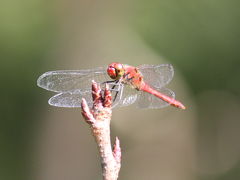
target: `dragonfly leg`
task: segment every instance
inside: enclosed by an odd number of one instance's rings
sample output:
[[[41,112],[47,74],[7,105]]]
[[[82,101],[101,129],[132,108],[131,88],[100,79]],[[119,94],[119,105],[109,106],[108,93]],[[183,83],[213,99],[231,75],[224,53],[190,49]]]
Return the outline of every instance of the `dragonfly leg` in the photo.
[[[106,84],[107,83],[108,84],[116,82],[116,80],[111,80],[113,81],[107,81],[100,83],[102,84]]]
[[[120,90],[121,90],[122,85],[118,80],[117,84],[114,85],[111,90],[114,91],[116,91],[116,93],[114,97],[113,102],[115,102],[115,101]],[[118,87],[116,90],[115,87],[118,86]]]
[[[114,103],[116,99],[119,92],[120,91],[116,91],[116,93],[114,97],[113,101]]]
[[[123,84],[119,85],[119,88],[115,96],[115,100],[117,95],[120,91],[120,95],[119,99],[121,100],[123,92],[123,85],[121,85]]]
[[[118,88],[117,90],[115,88],[117,85],[119,88],[120,85],[121,84],[118,79],[117,81],[114,81],[107,84],[112,85],[113,85],[110,90],[111,91],[117,91],[120,89]]]
[[[119,101],[112,106],[112,108],[116,107],[119,103],[122,97],[123,91],[124,88],[122,87],[124,87],[123,84],[119,84],[119,87],[117,91],[116,92],[115,96],[113,100],[114,103],[116,99],[119,94]],[[121,92],[120,93],[120,94],[117,93]]]
[[[112,91],[116,89],[115,88],[117,84],[114,84],[112,88],[111,89]]]
[[[106,81],[100,84],[106,84],[107,82],[107,84],[112,86],[110,89],[110,91],[113,91],[118,84],[119,86],[120,81],[119,83],[119,80],[115,80],[111,81]]]
[[[99,84],[102,85],[106,84],[110,85],[110,91],[117,91],[113,89],[115,88],[115,87],[118,83],[118,81],[114,80],[110,81],[106,81]],[[103,88],[101,88],[102,90],[101,89],[102,93],[104,92]]]
[[[123,85],[119,80],[115,80],[113,81],[106,81],[100,84],[106,84],[106,83],[111,86],[110,89],[110,91],[113,91],[111,92],[115,91],[116,93],[114,95],[113,101],[114,103],[119,95],[119,99],[121,99],[123,92]],[[114,107],[119,103],[117,103],[112,106],[113,107]]]

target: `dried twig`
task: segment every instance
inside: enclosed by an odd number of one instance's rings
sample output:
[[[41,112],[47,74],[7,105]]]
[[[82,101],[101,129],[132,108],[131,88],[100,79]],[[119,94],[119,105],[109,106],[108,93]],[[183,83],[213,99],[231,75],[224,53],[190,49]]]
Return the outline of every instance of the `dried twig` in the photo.
[[[98,146],[99,151],[101,159],[102,171],[103,176],[103,180],[117,180],[121,164],[121,152],[119,139],[116,136],[113,152],[111,147],[110,132],[110,122],[112,114],[111,105],[112,101],[111,93],[107,84],[103,95],[101,92],[101,88],[97,83],[93,81],[92,86],[93,106],[90,110],[85,99],[82,99],[82,114],[85,120],[90,126],[94,137]]]

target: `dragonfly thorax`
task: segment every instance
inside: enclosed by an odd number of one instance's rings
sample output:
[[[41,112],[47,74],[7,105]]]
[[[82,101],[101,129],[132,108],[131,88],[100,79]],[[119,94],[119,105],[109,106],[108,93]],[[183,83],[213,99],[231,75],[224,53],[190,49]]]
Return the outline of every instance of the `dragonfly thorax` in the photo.
[[[142,74],[138,69],[138,68],[131,66],[125,64],[124,67],[124,74],[121,80],[122,82],[122,83],[130,85],[131,87],[137,90],[141,90],[141,86],[142,88],[144,84],[143,76]]]

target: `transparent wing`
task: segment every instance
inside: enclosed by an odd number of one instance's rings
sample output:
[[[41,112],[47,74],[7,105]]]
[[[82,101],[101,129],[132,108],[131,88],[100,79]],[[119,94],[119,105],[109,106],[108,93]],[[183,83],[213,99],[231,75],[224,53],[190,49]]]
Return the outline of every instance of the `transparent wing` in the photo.
[[[48,102],[49,102],[50,105],[60,107],[65,107],[74,108],[81,107],[81,104],[82,98],[85,98],[90,108],[93,104],[92,95],[92,90],[90,89],[83,92],[83,91],[76,93],[68,92],[60,93],[50,98]],[[112,91],[112,93],[111,93],[113,100],[116,95],[116,98],[112,105],[113,108],[117,108],[130,105],[134,103],[136,101],[137,97],[136,91],[135,89],[127,88],[125,90],[125,87],[122,95],[120,98],[120,93],[122,92]]]
[[[139,91],[136,91],[138,90],[132,88],[127,85],[124,85],[124,88],[122,89],[123,93],[122,91],[122,97],[120,94],[121,92],[119,92],[117,97],[116,99],[116,103],[115,101],[113,105],[114,109],[116,107],[121,107],[128,106],[136,102],[136,101],[138,97]],[[114,98],[114,95],[111,96]],[[114,105],[115,104],[117,105]]]
[[[146,65],[141,65],[138,67],[144,78],[144,81],[153,87],[158,88],[164,87],[167,84],[171,81],[174,75],[174,70],[171,64],[150,65],[149,65],[145,64]]]
[[[153,95],[142,91],[137,101],[137,107],[139,108],[143,108],[143,109],[147,108],[156,109],[165,107],[169,105],[168,103]],[[160,89],[155,89],[166,95],[170,97],[175,98],[175,93],[169,89],[165,88],[158,88]]]
[[[137,103],[137,107],[140,108],[147,108],[156,109],[165,107],[169,105],[168,103],[158,98],[151,94],[142,91],[138,91],[127,86],[124,86],[122,96],[120,96],[120,92],[113,91],[111,92],[113,100],[116,94],[116,98],[112,106],[113,108],[117,108],[131,105],[132,104]],[[83,92],[74,93],[70,92],[60,93],[52,97],[48,101],[50,105],[60,107],[65,107],[74,108],[81,107],[81,102],[82,98],[85,98],[90,108],[91,107],[93,102],[92,100],[92,96],[91,91],[90,89]],[[175,96],[174,92],[169,89],[165,88],[158,88],[160,89],[155,89],[166,95],[170,97],[175,98]]]
[[[90,107],[92,106],[92,99],[91,90],[80,93],[72,93],[70,92],[60,93],[50,98],[48,102],[50,105],[60,107],[65,107],[74,108],[81,107],[81,104],[82,98],[85,98],[87,102]]]
[[[53,71],[47,72],[40,76],[37,81],[37,85],[40,87],[50,91],[63,93],[66,92],[76,93],[81,90],[91,89],[92,80],[94,80],[99,83],[106,82],[104,81],[110,80],[110,79],[106,72],[106,67],[100,67],[98,68],[86,70],[71,70]]]

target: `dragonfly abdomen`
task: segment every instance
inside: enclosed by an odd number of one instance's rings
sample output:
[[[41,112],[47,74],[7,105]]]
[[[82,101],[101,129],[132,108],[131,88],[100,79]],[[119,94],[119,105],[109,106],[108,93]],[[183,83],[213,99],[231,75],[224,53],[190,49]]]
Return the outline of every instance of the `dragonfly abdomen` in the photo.
[[[149,84],[144,83],[140,90],[144,91],[153,95],[159,98],[173,106],[181,109],[186,109],[184,105],[180,102],[160,92],[154,89],[148,85]]]

